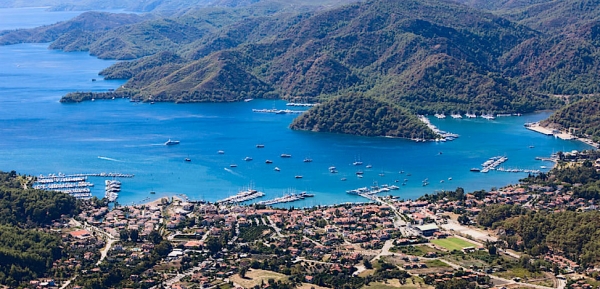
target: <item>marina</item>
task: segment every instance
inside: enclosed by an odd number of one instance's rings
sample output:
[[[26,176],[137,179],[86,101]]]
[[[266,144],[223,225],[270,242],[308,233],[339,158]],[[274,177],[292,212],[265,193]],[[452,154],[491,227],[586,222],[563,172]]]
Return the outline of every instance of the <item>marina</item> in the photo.
[[[282,109],[252,109],[252,112],[263,113],[283,114],[301,114],[305,112],[305,111],[298,110]]]
[[[455,139],[459,137],[459,135],[457,134],[451,133],[441,130],[431,123],[431,121],[426,117],[422,115],[418,115],[419,119],[423,122],[432,130],[441,137],[434,140],[437,141],[442,141],[442,142],[455,140]],[[420,139],[416,139],[414,140],[418,142],[420,141],[424,141],[424,139],[418,140]],[[442,118],[445,118],[445,114],[444,117]]]
[[[97,185],[80,189],[90,189],[91,195],[100,198],[105,196],[105,179],[112,179],[110,172],[126,172],[132,176],[114,175],[128,187],[120,192],[117,201],[122,204],[136,202],[148,197],[157,198],[183,193],[192,198],[214,202],[232,195],[249,182],[254,182],[262,192],[284,192],[287,188],[314,193],[316,197],[293,202],[294,206],[322,205],[362,201],[360,196],[345,194],[346,190],[368,186],[374,181],[401,186],[401,190],[388,193],[403,198],[415,198],[439,190],[452,190],[459,186],[468,191],[500,186],[516,182],[527,173],[499,173],[477,174],[469,172],[469,168],[477,166],[492,155],[505,155],[511,160],[497,167],[508,169],[542,169],[541,165],[552,167],[552,163],[535,160],[535,156],[549,156],[553,152],[586,149],[588,145],[575,141],[567,141],[531,132],[522,125],[526,122],[536,122],[548,117],[550,112],[527,114],[520,117],[502,117],[490,122],[480,119],[456,119],[449,117],[452,109],[444,112],[448,117],[440,120],[431,115],[426,118],[442,130],[459,134],[459,138],[451,142],[416,142],[399,138],[367,137],[290,130],[289,125],[297,114],[253,113],[252,108],[287,109],[302,110],[306,108],[287,106],[287,101],[254,98],[251,102],[174,104],[157,101],[154,105],[142,102],[134,103],[124,99],[90,101],[67,105],[58,102],[59,96],[77,90],[102,92],[118,88],[124,81],[102,80],[91,82],[98,72],[115,62],[96,59],[87,53],[67,53],[47,49],[49,44],[20,44],[0,47],[0,57],[6,68],[4,93],[0,95],[0,121],[3,131],[0,161],[3,170],[35,176],[49,172],[96,172],[102,179],[95,180],[89,175],[86,181]],[[167,146],[163,143],[169,139],[181,141],[179,145]],[[40,67],[34,63],[53,63],[52,68]],[[360,159],[365,162],[363,166],[352,166],[352,162]],[[280,158],[281,152],[293,155],[290,159]],[[364,172],[362,179],[354,173],[362,168]],[[421,186],[424,178],[431,180],[428,186]],[[116,115],[120,121],[105,122]],[[304,157],[309,157],[314,161],[304,164]],[[242,161],[249,155],[256,161]],[[274,164],[266,165],[264,160],[272,160]],[[407,171],[402,177],[397,173],[402,170]],[[337,167],[333,172],[327,169],[332,166]],[[402,185],[404,177],[410,180]],[[68,127],[65,123],[79,124]]]
[[[286,104],[286,106],[305,107],[313,107],[319,105],[318,103],[294,103],[291,102]]]
[[[118,194],[121,190],[121,182],[117,180],[105,180],[105,198],[110,202],[115,202],[118,197]]]
[[[375,183],[370,187],[363,187],[351,190],[346,191],[347,194],[356,195],[372,195],[387,192],[389,192],[393,190],[399,190],[399,187],[394,185],[388,186],[390,185],[385,184],[380,186]]]
[[[300,192],[302,193],[289,193],[284,195],[284,196],[269,200],[268,200],[257,202],[254,204],[261,205],[272,205],[284,203],[294,202],[300,200],[302,200],[308,197],[314,197],[314,194],[310,194],[305,192]]]
[[[244,202],[252,200],[258,198],[262,197],[265,195],[264,193],[254,189],[248,189],[246,190],[240,191],[238,194],[231,196],[221,200],[216,201],[217,204],[231,204]]]

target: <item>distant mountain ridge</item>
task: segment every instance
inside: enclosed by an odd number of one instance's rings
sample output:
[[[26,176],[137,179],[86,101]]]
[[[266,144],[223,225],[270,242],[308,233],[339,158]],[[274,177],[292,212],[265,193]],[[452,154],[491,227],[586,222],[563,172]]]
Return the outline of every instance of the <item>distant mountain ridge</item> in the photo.
[[[492,6],[490,1],[461,1],[467,4],[495,9],[493,13],[442,0],[411,0],[407,1],[371,0],[328,9],[318,6],[298,12],[292,11],[280,2],[259,2],[240,8],[228,9],[214,8],[180,13],[180,17],[152,19],[116,27],[107,31],[86,34],[73,32],[56,41],[52,48],[88,50],[101,58],[134,59],[130,62],[117,64],[101,72],[106,78],[121,78],[130,80],[115,92],[103,93],[72,93],[62,98],[64,102],[98,98],[127,97],[142,101],[204,102],[211,101],[238,101],[248,97],[296,99],[321,102],[344,95],[359,95],[391,102],[418,114],[449,113],[523,113],[560,107],[564,102],[555,96],[600,93],[600,57],[598,47],[600,43],[600,23],[597,19],[595,0],[575,0],[576,4],[545,0],[507,1]]]

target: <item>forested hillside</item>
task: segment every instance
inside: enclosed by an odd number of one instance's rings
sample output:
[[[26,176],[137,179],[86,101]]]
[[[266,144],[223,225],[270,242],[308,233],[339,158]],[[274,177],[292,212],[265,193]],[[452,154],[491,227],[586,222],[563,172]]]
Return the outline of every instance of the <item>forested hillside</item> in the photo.
[[[43,229],[63,215],[70,216],[77,212],[77,206],[75,198],[59,192],[51,192],[29,189],[23,189],[23,184],[27,184],[27,179],[17,175],[15,171],[8,173],[0,172],[0,284],[5,284],[15,288],[22,282],[35,278],[42,277],[51,267],[53,262],[62,257],[61,236],[48,232]]]
[[[237,101],[247,98],[281,98],[320,102],[339,95],[363,95],[383,99],[407,108],[413,114],[454,113],[525,113],[543,109],[557,109],[565,103],[558,95],[586,95],[600,92],[600,21],[597,0],[578,0],[570,2],[551,0],[500,1],[456,0],[464,4],[440,0],[413,0],[409,1],[373,0],[338,6],[352,1],[330,1],[328,7],[309,1],[294,0],[288,3],[272,0],[244,4],[235,8],[209,8],[176,12],[177,17],[156,18],[129,24],[118,25],[107,30],[90,32],[74,29],[63,34],[51,45],[53,49],[86,50],[100,58],[135,59],[130,62],[116,64],[101,73],[107,78],[120,78],[130,80],[116,91],[96,94],[72,93],[63,98],[63,102],[78,101],[94,98],[129,97],[144,101],[200,102],[217,101]],[[15,42],[41,38],[45,30],[5,33],[0,40]]]
[[[432,0],[414,1],[401,1],[378,0],[364,3],[353,4],[323,12],[294,16],[287,14],[275,17],[260,17],[225,26],[217,33],[207,35],[177,51],[169,59],[157,62],[155,57],[146,57],[127,64],[118,64],[102,72],[108,78],[123,77],[131,80],[114,94],[98,95],[98,97],[129,96],[147,101],[171,101],[184,102],[240,100],[249,96],[293,98],[317,101],[334,95],[355,92],[383,98],[410,108],[413,113],[456,112],[496,113],[523,112],[556,107],[559,101],[526,89],[520,89],[513,79],[503,77],[501,57],[525,41],[540,35],[534,31],[501,18],[460,5]],[[63,101],[74,101],[86,98],[71,94]],[[147,47],[142,51],[153,51],[153,47]],[[128,33],[123,33],[119,38],[127,37]]]
[[[572,103],[560,109],[547,119],[542,122],[542,125],[559,129],[570,129],[577,135],[585,137],[590,137],[595,141],[600,141],[600,98],[596,96],[597,97],[588,97]]]
[[[587,211],[584,207],[577,208],[573,207],[563,211],[545,210],[539,210],[533,211],[520,205],[494,204],[483,207],[477,218],[477,224],[499,231],[501,240],[505,241],[508,247],[536,257],[540,257],[549,252],[562,255],[585,266],[598,264],[600,260],[599,242],[600,228],[597,224],[600,220],[600,212],[596,210]],[[598,200],[600,196],[600,174],[593,165],[594,161],[600,157],[600,151],[586,151],[578,154],[578,161],[574,163],[568,154],[559,153],[558,165],[548,173],[543,173],[520,180],[523,184],[554,188],[570,200]],[[534,198],[543,199],[543,195],[533,195]]]
[[[420,138],[432,139],[436,137],[435,133],[413,115],[407,111],[397,106],[387,102],[373,98],[354,95],[348,95],[340,97],[336,97],[322,104],[311,109],[306,113],[295,119],[290,127],[293,129],[340,133],[354,134],[366,136],[383,136],[407,138],[415,139]]]

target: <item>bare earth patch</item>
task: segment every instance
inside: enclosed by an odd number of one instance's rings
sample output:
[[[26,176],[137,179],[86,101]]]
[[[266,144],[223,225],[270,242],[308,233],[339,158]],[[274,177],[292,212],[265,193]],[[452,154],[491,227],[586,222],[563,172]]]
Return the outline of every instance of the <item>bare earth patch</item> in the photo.
[[[246,278],[242,278],[237,274],[230,277],[230,280],[237,284],[241,285],[245,288],[250,288],[261,284],[262,282],[267,283],[269,279],[273,279],[276,281],[280,280],[284,281],[288,279],[286,275],[270,271],[259,269],[250,269],[246,274]]]

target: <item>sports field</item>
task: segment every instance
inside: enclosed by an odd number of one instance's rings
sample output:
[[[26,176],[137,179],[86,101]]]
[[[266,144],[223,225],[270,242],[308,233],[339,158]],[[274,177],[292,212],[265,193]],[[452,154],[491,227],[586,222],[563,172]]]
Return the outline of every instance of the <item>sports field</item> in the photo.
[[[432,241],[430,242],[441,247],[445,248],[450,251],[455,250],[461,250],[466,247],[475,247],[476,245],[472,243],[456,237],[448,237],[450,238],[430,240]]]

